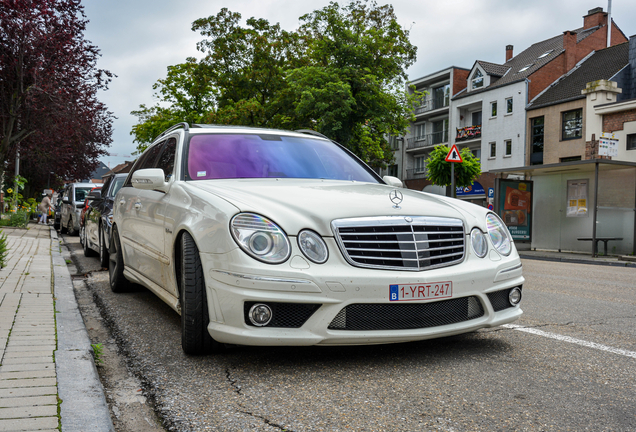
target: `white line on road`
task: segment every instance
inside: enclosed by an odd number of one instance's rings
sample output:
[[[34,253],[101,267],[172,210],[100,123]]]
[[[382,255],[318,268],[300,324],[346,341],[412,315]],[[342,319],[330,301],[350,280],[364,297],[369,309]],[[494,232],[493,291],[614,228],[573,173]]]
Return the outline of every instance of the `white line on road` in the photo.
[[[636,352],[621,349],[583,340],[540,330],[512,324],[507,324],[502,327],[537,335],[565,342],[577,344],[582,346],[612,353],[636,359]]]

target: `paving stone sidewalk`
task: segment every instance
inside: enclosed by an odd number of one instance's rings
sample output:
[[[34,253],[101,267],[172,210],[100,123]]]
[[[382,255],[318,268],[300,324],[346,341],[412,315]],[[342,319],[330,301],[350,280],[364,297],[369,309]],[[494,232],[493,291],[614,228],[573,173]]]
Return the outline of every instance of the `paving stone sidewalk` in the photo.
[[[60,309],[55,303],[57,296],[72,297],[72,301],[67,301],[71,312],[62,315],[62,323],[69,322],[66,316],[74,314],[77,309],[72,288],[72,282],[64,261],[56,233],[49,226],[30,223],[28,229],[2,228],[3,234],[7,236],[8,254],[5,267],[0,270],[0,431],[52,431],[113,430],[92,359],[84,352],[80,364],[73,358],[66,362],[67,353],[58,351],[58,339],[80,340],[91,349],[87,336],[77,338],[75,334],[65,335],[65,328],[83,327],[73,315],[72,325],[60,325]],[[87,375],[74,375],[73,369],[81,369],[85,364],[89,364]],[[62,294],[56,290],[56,281],[65,281]],[[87,419],[89,423],[75,422],[74,417]],[[73,409],[65,409],[65,397],[69,400],[67,405]],[[53,266],[58,261],[58,275]],[[61,375],[56,369],[56,354],[58,363],[57,369],[62,370]],[[82,412],[76,412],[77,401]],[[74,383],[87,387],[78,389]],[[72,390],[62,393],[61,388]]]

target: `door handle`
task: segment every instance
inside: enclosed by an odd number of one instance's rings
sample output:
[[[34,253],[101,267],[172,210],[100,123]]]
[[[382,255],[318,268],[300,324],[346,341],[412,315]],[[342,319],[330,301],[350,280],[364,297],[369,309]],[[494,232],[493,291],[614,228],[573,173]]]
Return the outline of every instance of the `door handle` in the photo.
[[[125,200],[123,199],[122,198],[119,202],[119,205],[123,205],[125,204]]]
[[[140,210],[142,206],[141,203],[142,202],[136,202],[134,205],[134,209],[136,210]]]

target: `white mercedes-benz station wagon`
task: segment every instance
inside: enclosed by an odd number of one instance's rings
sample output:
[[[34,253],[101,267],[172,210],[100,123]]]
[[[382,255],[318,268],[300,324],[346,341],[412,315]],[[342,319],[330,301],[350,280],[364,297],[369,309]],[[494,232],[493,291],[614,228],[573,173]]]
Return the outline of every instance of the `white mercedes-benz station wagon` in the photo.
[[[379,176],[344,147],[310,131],[295,132],[227,126],[193,125],[182,123],[166,131],[141,155],[115,199],[109,255],[110,286],[115,293],[125,291],[132,282],[146,286],[181,315],[182,343],[185,353],[198,354],[213,351],[223,344],[260,345],[345,345],[395,343],[453,335],[509,323],[519,318],[523,279],[521,262],[510,235],[499,217],[487,209],[454,199],[402,188],[399,179]]]

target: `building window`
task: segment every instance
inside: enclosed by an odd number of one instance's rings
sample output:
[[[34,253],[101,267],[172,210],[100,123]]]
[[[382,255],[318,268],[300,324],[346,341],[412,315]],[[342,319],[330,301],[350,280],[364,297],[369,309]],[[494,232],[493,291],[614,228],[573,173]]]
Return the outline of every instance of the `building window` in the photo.
[[[436,109],[449,106],[450,92],[450,86],[451,85],[448,84],[438,87],[432,89],[433,105],[432,109]]]
[[[447,118],[442,120],[436,121],[432,123],[432,130],[433,128],[432,137],[432,144],[437,144],[444,143],[448,142],[448,125],[449,123]]]
[[[506,101],[506,113],[509,114],[513,112],[513,99],[511,98],[507,98]]]
[[[568,111],[562,113],[562,140],[567,140],[581,138],[582,136],[582,109],[578,109],[574,110]]]
[[[538,57],[539,59],[543,58],[547,56],[553,51],[555,50],[549,50]]]
[[[484,83],[484,80],[483,75],[479,69],[478,68],[473,76],[472,83],[472,89],[477,89],[483,87]]]
[[[543,163],[544,135],[544,116],[531,119],[531,162],[530,160],[531,165],[539,164]]]
[[[476,159],[481,159],[481,149],[475,149],[471,150],[471,152]]]
[[[425,123],[415,124],[413,131],[413,134],[415,138],[415,141],[425,140]]]
[[[388,174],[389,176],[398,177],[398,166],[397,164],[393,164],[388,167]]]
[[[626,137],[626,149],[629,150],[636,150],[636,134],[628,134]]]
[[[426,162],[425,164],[426,158],[424,157],[416,157],[415,159],[414,157],[415,163],[415,173],[425,173],[426,171]]]
[[[511,156],[512,154],[512,141],[510,140],[506,140],[504,141],[505,145],[505,156]]]
[[[490,145],[490,158],[496,158],[496,142],[491,142]]]
[[[482,124],[482,112],[480,111],[476,111],[478,112],[473,112],[471,116],[472,116],[472,126],[478,126]]]
[[[519,70],[519,72],[523,72],[527,70],[533,66],[533,64],[529,64],[525,66]]]
[[[491,102],[491,117],[496,117],[497,115],[497,102]]]

